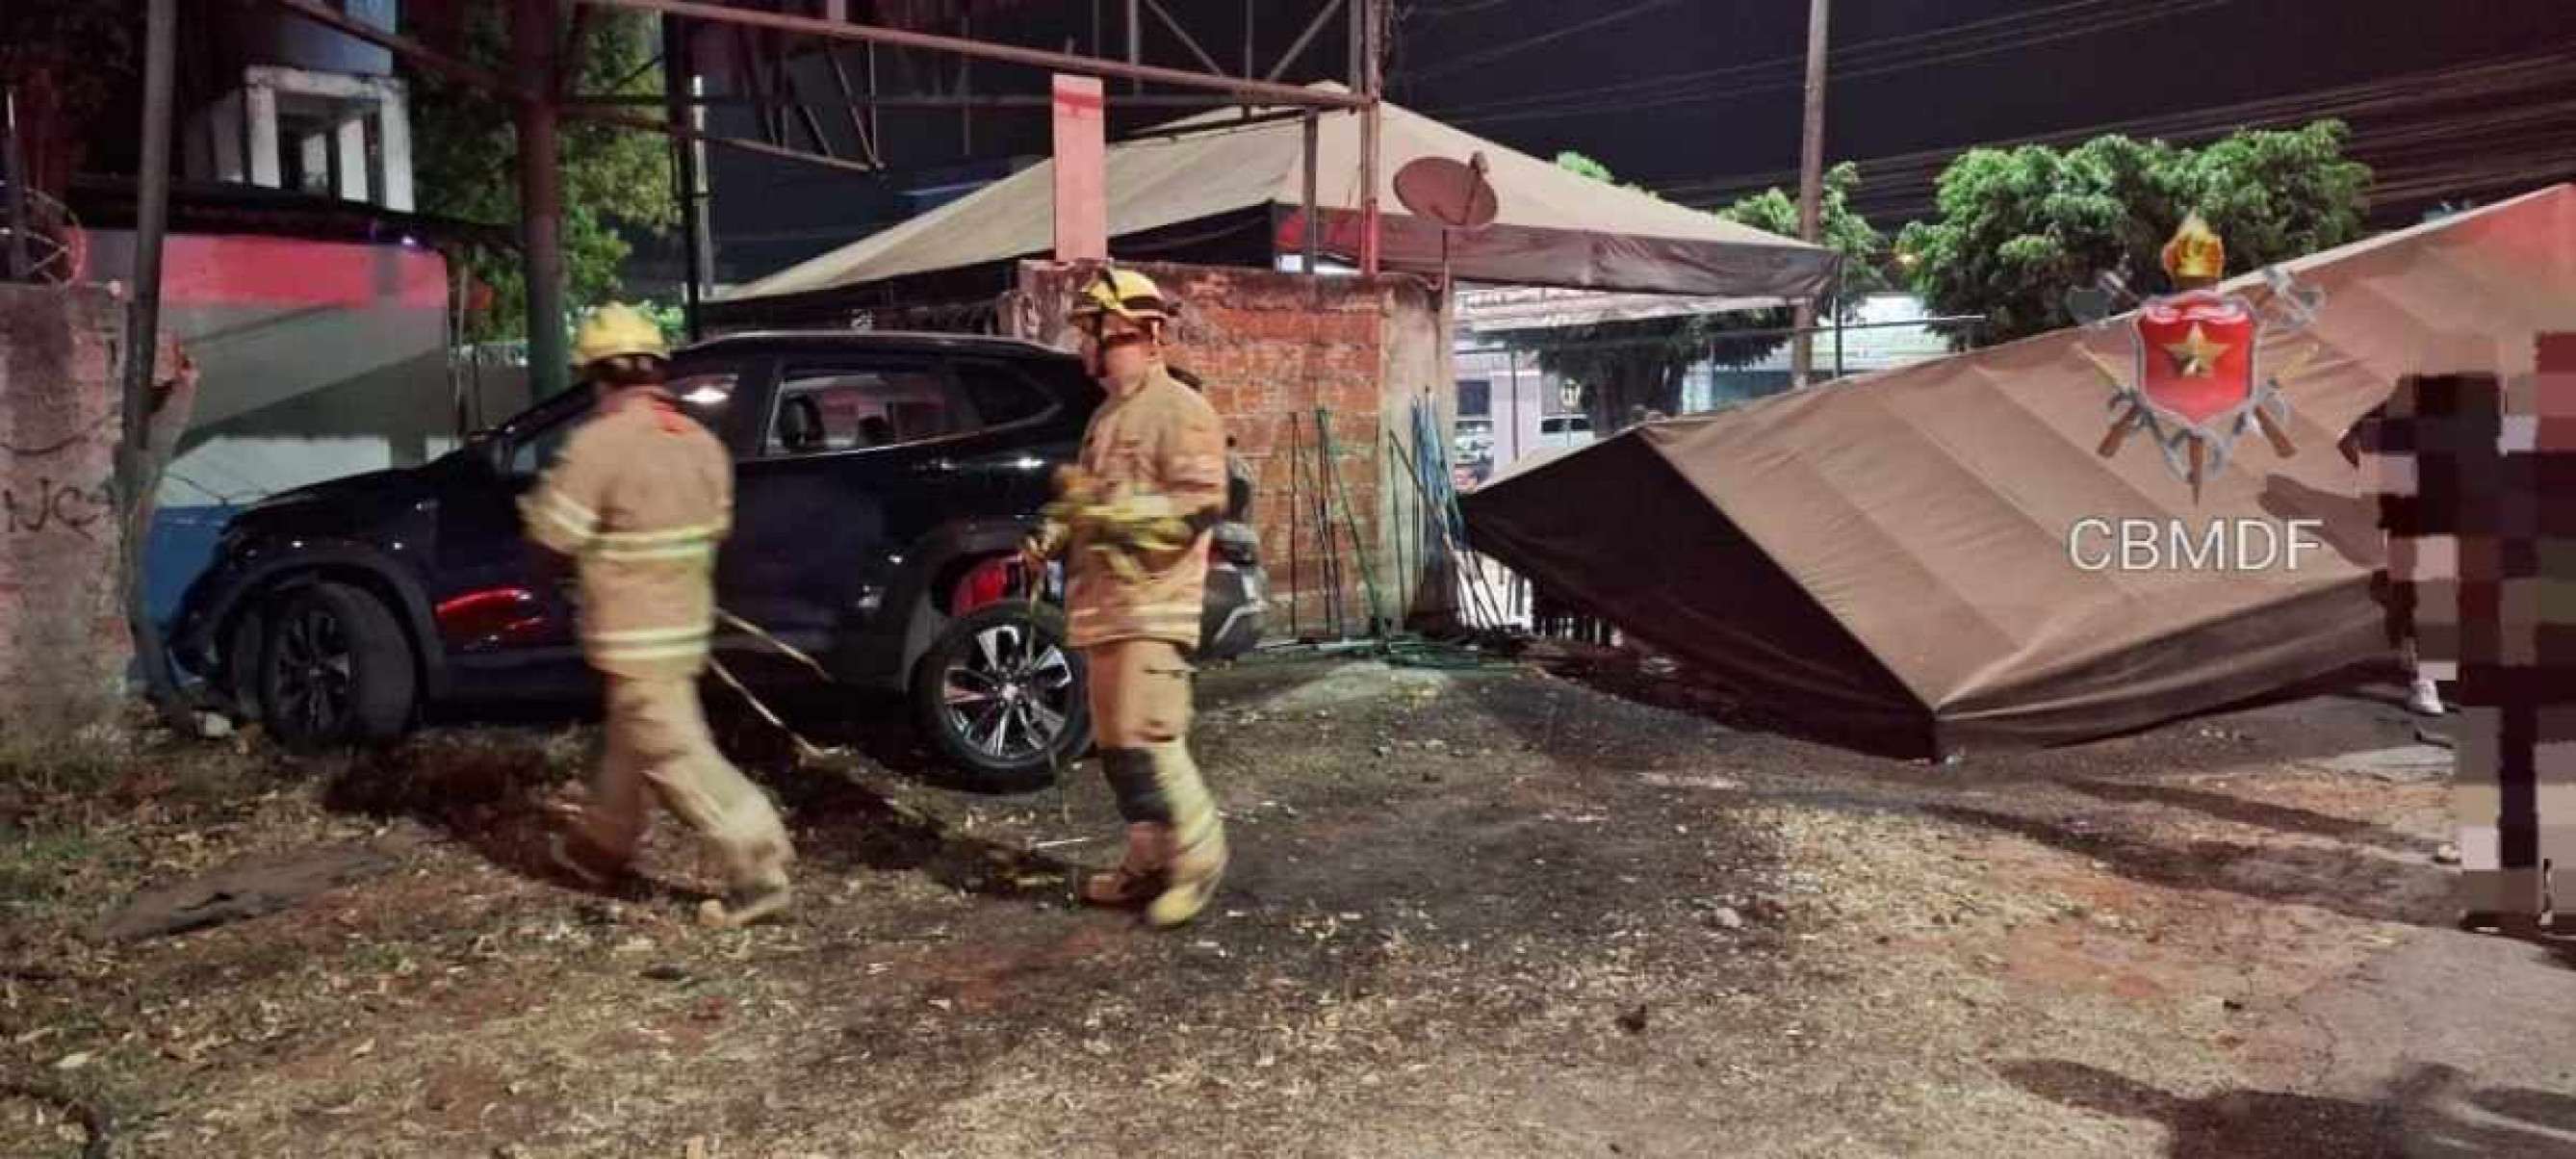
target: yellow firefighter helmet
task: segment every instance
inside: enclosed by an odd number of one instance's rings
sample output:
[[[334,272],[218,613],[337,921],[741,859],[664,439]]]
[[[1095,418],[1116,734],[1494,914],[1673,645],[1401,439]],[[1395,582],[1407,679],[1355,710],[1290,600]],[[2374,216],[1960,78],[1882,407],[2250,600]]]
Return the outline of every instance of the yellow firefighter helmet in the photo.
[[[591,312],[583,321],[575,337],[574,362],[585,369],[607,358],[641,355],[667,360],[669,352],[660,327],[634,307],[612,303]]]
[[[1094,326],[1106,314],[1113,313],[1139,323],[1168,321],[1170,316],[1167,305],[1157,285],[1143,273],[1104,266],[1077,296],[1069,312],[1069,319],[1079,326]]]

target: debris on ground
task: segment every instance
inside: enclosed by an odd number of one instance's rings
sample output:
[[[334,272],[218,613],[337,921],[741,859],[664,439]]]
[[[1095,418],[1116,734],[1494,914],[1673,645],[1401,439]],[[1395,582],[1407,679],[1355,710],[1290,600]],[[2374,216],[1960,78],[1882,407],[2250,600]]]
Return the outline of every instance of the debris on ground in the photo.
[[[1713,1139],[1735,1154],[2372,1154],[2400,1121],[2497,1136],[2546,1080],[2463,1078],[2433,1097],[2396,1084],[2407,1034],[2341,1045],[2378,961],[2455,952],[2436,855],[2448,811],[2440,781],[2338,772],[2336,761],[2405,742],[2403,711],[2363,697],[2325,697],[2077,748],[1915,768],[1763,734],[1686,676],[1556,645],[1528,652],[1560,669],[1407,667],[1362,659],[1247,662],[1204,677],[1199,754],[1232,827],[1235,863],[1208,914],[1178,936],[1073,901],[1081,866],[1115,858],[1119,818],[1088,767],[1029,797],[935,788],[871,748],[816,769],[752,725],[724,733],[729,750],[780,799],[798,840],[799,909],[776,925],[702,931],[690,919],[723,878],[674,824],[656,826],[636,886],[610,897],[574,890],[541,873],[546,802],[585,768],[594,739],[582,729],[443,728],[376,756],[292,760],[257,745],[215,750],[183,781],[159,753],[0,783],[0,1080],[0,1153],[58,1153],[114,1130],[119,1155],[1115,1155],[1154,1151],[1352,1154],[1706,1154]],[[270,897],[266,911],[115,941],[138,894],[174,917]],[[2501,1107],[2470,1129],[2440,1108]],[[261,865],[290,884],[224,876]]]

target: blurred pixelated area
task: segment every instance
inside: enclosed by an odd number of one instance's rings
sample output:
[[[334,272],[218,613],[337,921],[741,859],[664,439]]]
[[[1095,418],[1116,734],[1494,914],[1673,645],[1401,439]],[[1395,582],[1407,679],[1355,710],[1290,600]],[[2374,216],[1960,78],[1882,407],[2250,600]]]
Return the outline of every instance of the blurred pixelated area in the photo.
[[[2554,896],[2576,908],[2576,334],[2543,334],[2537,339],[2533,372],[2508,378],[2488,370],[2408,376],[2363,426],[2362,443],[2371,458],[2382,525],[2388,536],[2388,604],[2393,636],[2412,635],[2425,672],[2454,683],[2461,714],[2453,795],[2461,864],[2459,903],[2471,916],[2535,915],[2551,911]]]

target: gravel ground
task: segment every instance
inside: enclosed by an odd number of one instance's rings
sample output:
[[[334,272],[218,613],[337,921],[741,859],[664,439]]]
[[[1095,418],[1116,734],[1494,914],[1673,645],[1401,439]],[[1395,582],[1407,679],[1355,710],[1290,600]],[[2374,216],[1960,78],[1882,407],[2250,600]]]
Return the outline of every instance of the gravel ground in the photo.
[[[2440,781],[2329,769],[2333,756],[2409,743],[2390,689],[2313,697],[2079,748],[1938,766],[1876,760],[1734,726],[1722,702],[1598,657],[1453,672],[1313,660],[1257,662],[1208,676],[1199,750],[1229,814],[1239,864],[1207,917],[1173,934],[1067,904],[1067,872],[1115,857],[1109,799],[1086,768],[1059,789],[996,797],[931,787],[897,740],[851,736],[863,757],[802,770],[752,721],[726,741],[785,801],[801,847],[802,907],[790,923],[717,933],[687,923],[711,879],[667,821],[648,851],[653,887],[614,899],[567,890],[534,871],[542,803],[589,758],[580,728],[445,729],[371,759],[287,763],[255,745],[16,769],[0,793],[0,1154],[78,1154],[102,1127],[116,1154],[146,1155],[1834,1155],[2356,1155],[2576,1153],[2576,1045],[2530,1047],[2512,1067],[2484,1055],[2511,1027],[2428,1049],[2464,962],[2536,1010],[2563,1009],[2565,953],[2446,930]],[[94,927],[138,890],[257,860],[369,849],[384,867],[287,912],[139,942],[105,943]]]

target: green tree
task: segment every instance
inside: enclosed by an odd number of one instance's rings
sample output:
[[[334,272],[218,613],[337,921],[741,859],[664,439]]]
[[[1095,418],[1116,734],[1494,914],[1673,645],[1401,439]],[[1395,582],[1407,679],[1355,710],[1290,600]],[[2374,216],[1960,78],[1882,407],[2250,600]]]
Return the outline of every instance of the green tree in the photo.
[[[1937,180],[1937,218],[1908,224],[1897,244],[1915,289],[1938,314],[1983,314],[1984,322],[1950,329],[1952,346],[2011,340],[2071,324],[2065,295],[2107,271],[2119,272],[2141,294],[2166,289],[2158,252],[2185,215],[2196,210],[2226,240],[2230,269],[2241,273],[2362,237],[2370,169],[2343,156],[2346,128],[2338,121],[2319,121],[2295,130],[2241,131],[2195,150],[2108,134],[2064,151],[2040,145],[1966,151]]]
[[[1576,383],[1595,430],[1605,434],[1625,424],[1633,409],[1678,413],[1682,382],[1690,366],[1703,360],[1734,369],[1767,359],[1786,344],[1794,314],[1787,308],[1619,321],[1506,335],[1504,340],[1533,352],[1542,369]],[[1887,284],[1878,262],[1886,247],[1885,237],[1849,208],[1849,193],[1858,183],[1856,167],[1846,162],[1826,174],[1819,214],[1825,244],[1845,256],[1841,296],[1829,296],[1824,308],[1847,315],[1861,295]],[[1774,187],[1716,212],[1722,218],[1778,235],[1796,236],[1798,219],[1795,197]],[[1563,152],[1555,159],[1561,168],[1607,183],[1620,184],[1607,168],[1581,153]],[[1655,196],[1653,191],[1628,183],[1625,188]]]
[[[631,250],[624,234],[635,230],[660,235],[678,221],[670,145],[658,134],[567,120],[559,129],[566,301],[575,311],[613,298],[621,288],[619,268]],[[518,220],[514,112],[508,100],[422,70],[412,75],[416,178],[423,212],[495,224]],[[662,91],[654,17],[594,10],[572,81],[573,92],[655,96]],[[493,288],[491,307],[469,321],[468,336],[476,341],[525,337],[525,284],[516,252],[475,251],[466,258],[471,275]],[[460,55],[509,76],[506,5],[477,4],[462,16]]]
[[[0,83],[15,91],[19,131],[25,136],[30,188],[58,200],[90,147],[90,140],[122,94],[140,90],[141,8],[130,0],[8,0],[0,5]],[[131,133],[135,125],[112,126]]]

